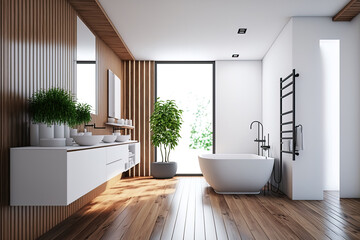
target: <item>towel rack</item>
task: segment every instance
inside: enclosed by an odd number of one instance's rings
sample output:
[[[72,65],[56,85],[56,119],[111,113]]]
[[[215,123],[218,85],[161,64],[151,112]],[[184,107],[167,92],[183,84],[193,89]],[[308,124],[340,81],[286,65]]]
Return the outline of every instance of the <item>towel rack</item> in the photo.
[[[295,92],[296,80],[295,82],[296,77],[299,77],[299,74],[293,69],[291,74],[284,78],[280,78],[280,170],[282,167],[282,162],[283,154],[292,154],[292,160],[295,161],[295,156],[299,154],[296,148],[296,136],[295,113]],[[292,109],[288,109],[287,111],[283,112],[283,100],[289,97],[292,97]],[[283,140],[292,140],[292,151],[288,150],[283,150]],[[283,122],[283,117],[289,115],[293,116],[290,121]],[[291,125],[291,129],[283,130],[283,127],[287,125]],[[288,91],[284,94],[284,90]],[[281,175],[281,169],[280,172]]]
[[[292,160],[295,161],[295,156],[300,154],[296,150],[296,135],[295,114],[295,82],[296,77],[299,77],[299,74],[293,69],[291,74],[284,78],[280,78],[280,153],[278,179],[276,176],[275,167],[275,163],[273,169],[274,174],[273,175],[274,181],[278,184],[276,192],[279,192],[280,183],[282,180],[282,162],[284,153],[288,154],[292,154]],[[292,108],[287,110],[283,112],[283,100],[289,97],[292,97]],[[292,151],[288,150],[283,150],[283,140],[292,140]],[[291,116],[291,119],[287,119],[284,123],[283,118],[285,116]],[[289,127],[290,125],[290,129],[288,128],[284,130],[283,128],[284,126]],[[287,89],[285,93],[284,92],[285,89]]]

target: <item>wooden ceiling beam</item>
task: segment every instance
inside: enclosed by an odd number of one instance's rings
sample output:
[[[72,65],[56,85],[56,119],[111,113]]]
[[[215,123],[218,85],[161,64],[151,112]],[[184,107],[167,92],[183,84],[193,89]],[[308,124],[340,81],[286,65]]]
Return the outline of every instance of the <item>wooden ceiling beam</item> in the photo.
[[[352,0],[343,8],[333,17],[333,21],[350,21],[360,13],[360,0]]]
[[[122,38],[98,1],[99,0],[68,0],[68,1],[76,11],[80,17],[89,28],[92,31],[114,51],[116,55],[118,55],[120,59],[125,60],[135,60],[135,59]]]

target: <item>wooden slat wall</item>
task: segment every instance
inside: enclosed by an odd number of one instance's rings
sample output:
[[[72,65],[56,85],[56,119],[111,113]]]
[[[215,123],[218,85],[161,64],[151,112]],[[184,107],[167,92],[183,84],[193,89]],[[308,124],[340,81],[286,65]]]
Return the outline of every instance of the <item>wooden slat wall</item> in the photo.
[[[150,126],[149,121],[153,108],[155,100],[155,63],[152,61],[123,61],[124,81],[126,90],[124,95],[123,104],[128,107],[124,108],[126,118],[132,119],[135,127],[132,131],[133,139],[140,141],[141,145],[141,160],[140,164],[129,171],[129,176],[151,176],[151,171],[150,166],[154,159],[155,152],[150,139]]]
[[[76,12],[66,0],[0,0],[0,25],[1,36],[0,49],[1,53],[0,72],[1,81],[0,90],[1,94],[0,99],[0,239],[35,239],[74,213],[110,186],[111,182],[105,183],[68,206],[64,207],[9,207],[9,147],[25,146],[29,144],[29,117],[27,113],[27,100],[36,90],[56,86],[71,90],[73,86],[76,48]],[[111,68],[122,77],[122,62],[102,41],[98,41],[97,45],[99,65],[98,70],[103,73],[105,68]],[[107,91],[106,86],[107,76],[99,72],[100,98],[104,100],[99,103],[103,109]],[[101,117],[96,123],[100,126],[105,118]]]

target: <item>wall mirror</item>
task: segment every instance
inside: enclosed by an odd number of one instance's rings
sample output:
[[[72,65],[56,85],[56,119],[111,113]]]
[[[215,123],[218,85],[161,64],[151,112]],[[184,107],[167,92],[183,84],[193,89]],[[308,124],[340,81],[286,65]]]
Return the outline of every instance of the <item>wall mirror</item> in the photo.
[[[98,105],[97,102],[98,94],[97,90],[98,88],[96,68],[96,37],[82,21],[78,16],[77,21],[77,43],[76,72],[77,76],[76,81],[74,88],[78,102],[85,103],[91,105],[91,114],[97,114],[97,109]]]
[[[121,117],[121,82],[120,78],[113,73],[109,68],[108,71],[108,117],[110,117],[120,119]]]

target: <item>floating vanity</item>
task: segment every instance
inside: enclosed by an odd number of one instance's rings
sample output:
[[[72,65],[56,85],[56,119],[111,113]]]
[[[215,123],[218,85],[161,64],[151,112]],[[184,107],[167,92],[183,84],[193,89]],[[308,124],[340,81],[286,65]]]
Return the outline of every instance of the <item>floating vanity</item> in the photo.
[[[126,171],[140,162],[140,143],[133,141],[106,144],[105,143],[92,146],[50,147],[26,147],[12,148],[10,152],[10,205],[15,206],[64,206],[68,205],[87,193],[119,174]]]

